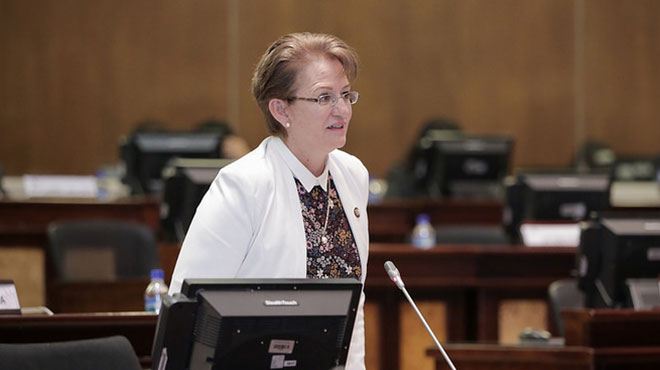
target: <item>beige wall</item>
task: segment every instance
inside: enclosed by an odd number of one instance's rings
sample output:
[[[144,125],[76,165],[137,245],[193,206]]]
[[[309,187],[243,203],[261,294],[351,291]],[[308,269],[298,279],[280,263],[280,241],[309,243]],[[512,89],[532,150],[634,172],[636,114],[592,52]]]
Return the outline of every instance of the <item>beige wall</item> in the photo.
[[[516,140],[514,166],[561,166],[569,164],[577,145],[589,136],[606,142],[622,153],[660,154],[660,72],[660,2],[651,0],[439,0],[417,1],[377,0],[316,2],[301,0],[98,1],[8,0],[0,1],[0,161],[8,173],[92,173],[97,167],[117,161],[117,140],[141,120],[151,118],[164,121],[173,129],[188,129],[199,120],[213,116],[228,119],[253,147],[265,136],[261,116],[249,93],[249,81],[254,64],[267,45],[283,33],[306,30],[338,34],[358,50],[362,63],[360,75],[354,86],[362,95],[355,110],[346,150],[359,156],[375,175],[384,175],[388,168],[403,156],[425,119],[434,116],[454,116],[467,132],[511,134]]]

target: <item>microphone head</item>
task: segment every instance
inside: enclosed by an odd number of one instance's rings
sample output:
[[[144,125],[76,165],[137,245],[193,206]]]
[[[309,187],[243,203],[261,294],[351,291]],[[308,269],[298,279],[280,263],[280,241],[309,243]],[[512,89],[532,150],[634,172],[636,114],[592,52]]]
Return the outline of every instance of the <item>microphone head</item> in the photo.
[[[384,263],[384,267],[390,278],[398,277],[400,274],[394,263],[388,260]]]
[[[400,276],[400,274],[398,270],[395,266],[392,261],[386,261],[384,265],[384,267],[387,273],[391,280],[395,283],[398,288],[403,289],[404,285],[404,284]]]

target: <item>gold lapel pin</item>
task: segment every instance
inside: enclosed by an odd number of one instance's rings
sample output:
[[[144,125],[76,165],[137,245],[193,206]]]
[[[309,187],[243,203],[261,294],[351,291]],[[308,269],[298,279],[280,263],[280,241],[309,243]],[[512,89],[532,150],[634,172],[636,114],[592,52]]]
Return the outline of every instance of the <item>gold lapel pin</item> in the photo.
[[[356,206],[353,211],[354,211],[355,216],[359,218],[360,216],[360,212],[358,208]]]

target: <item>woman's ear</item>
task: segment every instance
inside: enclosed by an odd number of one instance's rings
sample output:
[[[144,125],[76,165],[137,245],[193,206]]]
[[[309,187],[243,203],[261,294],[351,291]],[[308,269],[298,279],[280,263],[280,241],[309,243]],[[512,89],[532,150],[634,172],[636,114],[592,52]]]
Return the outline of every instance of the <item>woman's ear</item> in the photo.
[[[280,99],[271,99],[268,104],[268,107],[271,114],[278,122],[284,126],[289,122],[288,106],[286,102]]]

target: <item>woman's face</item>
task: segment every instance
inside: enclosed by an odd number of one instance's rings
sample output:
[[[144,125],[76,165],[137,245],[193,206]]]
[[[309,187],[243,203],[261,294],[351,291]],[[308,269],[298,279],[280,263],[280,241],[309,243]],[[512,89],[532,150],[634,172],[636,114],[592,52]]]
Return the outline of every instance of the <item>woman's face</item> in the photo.
[[[343,147],[346,142],[346,136],[352,113],[352,108],[349,102],[341,98],[341,94],[350,90],[350,85],[341,63],[334,58],[318,57],[305,64],[299,72],[296,79],[294,96],[302,98],[317,98],[325,93],[339,98],[335,105],[329,104],[322,106],[315,102],[303,100],[294,100],[288,104],[289,123],[287,144],[297,156],[301,155],[308,158],[316,158],[327,155],[332,150]]]

